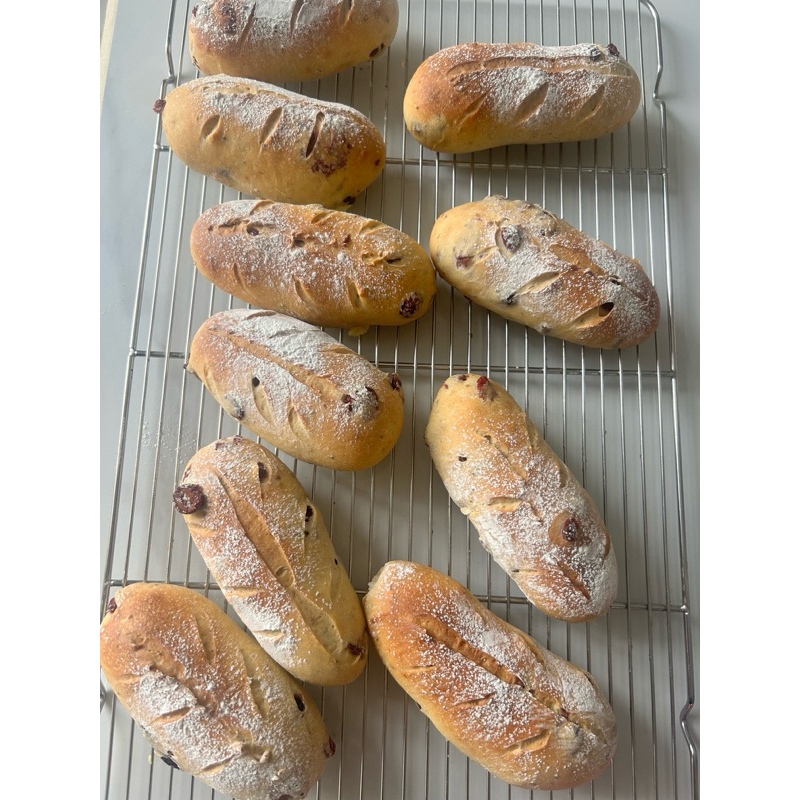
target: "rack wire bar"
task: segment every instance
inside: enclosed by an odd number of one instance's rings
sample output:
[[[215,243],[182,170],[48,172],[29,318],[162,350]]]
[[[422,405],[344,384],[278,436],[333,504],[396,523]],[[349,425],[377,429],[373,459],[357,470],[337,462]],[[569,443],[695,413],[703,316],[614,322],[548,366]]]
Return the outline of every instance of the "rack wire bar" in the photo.
[[[328,331],[384,370],[399,372],[406,391],[406,425],[392,454],[370,470],[339,474],[280,454],[318,505],[359,595],[385,560],[406,558],[432,565],[461,581],[496,613],[591,673],[614,707],[620,733],[613,765],[593,782],[569,791],[570,798],[697,798],[698,754],[686,721],[695,701],[678,408],[680,395],[675,345],[665,104],[657,94],[663,70],[660,20],[652,0],[401,0],[398,34],[384,57],[319,81],[285,85],[293,91],[354,106],[375,121],[388,144],[385,173],[359,198],[353,210],[397,227],[426,245],[434,219],[450,207],[494,193],[530,199],[641,261],[662,300],[662,321],[651,340],[623,351],[594,351],[542,336],[474,305],[441,281],[432,311],[410,326],[372,329],[356,340],[337,330]],[[102,610],[116,588],[137,580],[174,582],[204,593],[232,615],[171,504],[172,491],[193,452],[217,438],[243,432],[182,368],[194,333],[210,313],[243,305],[196,275],[187,242],[194,220],[209,206],[242,196],[189,170],[172,155],[156,119],[120,424],[111,519],[101,592]],[[448,374],[476,370],[504,384],[597,502],[614,543],[620,566],[620,594],[605,618],[569,626],[535,610],[481,546],[474,530],[450,501],[421,438],[436,391]],[[522,39],[556,45],[593,41],[615,42],[642,78],[642,103],[631,124],[600,141],[514,147],[461,155],[426,152],[404,129],[401,100],[408,80],[422,60],[441,48],[463,41],[509,41]],[[338,747],[311,796],[318,798],[515,798],[544,796],[499,782],[448,744],[394,682],[373,651],[364,674],[347,687],[309,688]],[[158,761],[116,698],[101,684],[101,782],[106,798],[204,798],[218,796],[200,782]],[[159,92],[196,77],[185,43],[191,0],[173,0],[165,13],[165,74]]]

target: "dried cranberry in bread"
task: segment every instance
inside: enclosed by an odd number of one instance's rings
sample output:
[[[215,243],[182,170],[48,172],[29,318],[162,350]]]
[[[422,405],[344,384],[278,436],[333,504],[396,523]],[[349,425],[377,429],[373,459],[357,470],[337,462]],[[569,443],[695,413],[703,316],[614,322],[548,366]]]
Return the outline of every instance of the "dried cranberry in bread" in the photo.
[[[527,144],[581,140],[604,136],[629,122],[638,107],[641,90],[638,76],[613,45],[582,44],[553,47],[524,43],[463,43],[437,52],[424,61],[409,82],[404,99],[404,117],[407,128],[422,145],[438,151],[459,153],[518,143]]]
[[[157,754],[220,792],[244,800],[275,800],[305,797],[335,749],[317,707],[298,683],[269,657],[255,641],[209,599],[180,585],[135,583],[116,591],[100,627],[100,661],[109,685],[136,722]]]
[[[607,612],[617,593],[617,565],[610,538],[594,503],[562,461],[554,453],[508,392],[484,376],[465,374],[448,377],[436,395],[424,435],[435,466],[454,502],[474,525],[485,548],[538,609],[554,617],[571,622],[583,621]]]
[[[217,286],[251,304],[283,313],[316,325],[348,328],[353,335],[364,332],[370,325],[403,325],[426,313],[436,292],[436,275],[427,253],[413,238],[378,221],[345,212],[326,209],[320,206],[244,200],[220,204],[205,211],[192,228],[191,252],[198,270]]]
[[[398,375],[388,375],[320,329],[299,320],[267,310],[235,309],[216,313],[201,326],[194,337],[186,370],[198,376],[228,415],[277,448],[304,461],[336,469],[355,470],[373,466],[388,454],[400,436],[403,420],[403,391]]]
[[[277,83],[318,79],[379,56],[391,43],[396,33],[399,11],[397,0],[315,0],[311,3],[300,0],[201,0],[194,6],[189,22],[189,45],[194,63],[205,74],[221,73]]]
[[[485,609],[469,591],[451,578],[431,568],[410,562],[390,561],[379,571],[363,601],[374,646],[394,679],[413,698],[439,731],[460,750],[505,782],[530,789],[554,790],[572,787],[596,777],[609,764],[616,746],[616,725],[612,710],[589,674],[545,649],[524,633]]]
[[[178,86],[159,105],[164,134],[175,155],[191,168],[241,192],[260,198],[296,203],[316,203],[335,208],[347,206],[381,173],[385,162],[385,145],[378,129],[362,114],[349,106],[309,98],[266,83],[223,75],[200,78]]]
[[[175,506],[184,516],[195,544],[224,595],[265,651],[297,679],[321,685],[340,685],[351,681],[361,673],[366,662],[367,632],[359,600],[335,552],[323,520],[300,483],[282,461],[259,444],[237,435],[205,446],[191,458],[173,495]]]
[[[457,206],[441,215],[433,226],[430,241],[431,258],[440,275],[471,300],[508,319],[524,324],[542,333],[590,347],[619,348],[640,344],[656,330],[660,315],[659,301],[653,286],[638,261],[581,232],[539,206],[525,201],[494,196]]]

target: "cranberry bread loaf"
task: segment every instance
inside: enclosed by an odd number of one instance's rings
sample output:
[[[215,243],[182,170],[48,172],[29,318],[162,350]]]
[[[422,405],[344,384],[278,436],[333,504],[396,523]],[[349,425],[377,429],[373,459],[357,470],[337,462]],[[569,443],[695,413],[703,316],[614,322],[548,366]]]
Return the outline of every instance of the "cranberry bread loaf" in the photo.
[[[391,43],[396,33],[399,11],[397,0],[316,0],[310,3],[294,0],[202,0],[193,8],[189,23],[189,44],[194,64],[206,75],[221,73],[275,83],[318,79],[379,56]]]
[[[643,342],[656,330],[660,315],[659,301],[653,285],[638,262],[576,229],[539,206],[524,201],[494,196],[458,206],[442,214],[434,224],[430,239],[430,251],[436,269],[442,277],[470,299],[504,317],[570,342],[595,348],[624,348]]]
[[[334,208],[348,206],[381,172],[385,162],[385,145],[377,128],[362,114],[348,106],[313,99],[258,81],[219,75],[200,78],[179,86],[155,106],[160,110],[164,134],[175,154],[191,168],[242,192],[256,197],[294,203],[315,203]]]
[[[189,462],[173,497],[177,510],[183,514],[196,545],[223,594],[266,652],[297,679],[321,685],[348,684],[361,673],[366,660],[367,634],[360,602],[335,552],[322,517],[299,482],[282,461],[259,444],[239,436],[216,441],[198,451]]]
[[[269,310],[235,309],[214,314],[195,334],[186,370],[198,376],[225,411],[258,436],[283,451],[306,462],[337,469],[356,470],[371,467],[387,455],[399,437],[403,421],[403,391],[398,375],[388,375],[317,327]]]
[[[609,763],[616,747],[616,725],[612,710],[589,674],[559,657],[483,607],[471,593],[453,579],[429,567],[410,562],[390,561],[377,573],[363,602],[373,645],[393,677],[416,702],[443,736],[469,757],[507,783],[529,789],[555,790],[573,787],[597,776]]]
[[[638,76],[612,43],[606,47],[595,44],[549,47],[524,43],[463,43],[437,52],[424,61],[409,81],[404,100],[404,117],[407,128],[422,145],[437,151],[460,153],[513,144],[535,144],[597,138],[612,132],[629,122],[638,107],[641,91]]]
[[[328,210],[320,206],[244,200],[220,204],[205,211],[194,225],[191,236],[191,252],[198,270],[218,287],[253,305],[286,314],[316,325],[346,328],[354,335],[364,332],[371,325],[400,325],[413,321],[426,312],[436,292],[436,274],[427,253],[413,238],[380,222],[341,211]]]
[[[110,686],[159,756],[224,794],[243,800],[275,800],[305,797],[335,750],[318,709],[297,682],[272,660],[252,638],[210,600],[186,588],[167,584],[134,583],[116,591],[100,627],[100,661]]]
[[[425,433],[432,459],[452,499],[474,525],[485,548],[536,607],[548,615],[574,623],[606,613],[617,594],[617,568],[611,540],[590,497],[547,444],[508,392],[484,376],[464,374],[451,376],[443,384],[434,401]]]

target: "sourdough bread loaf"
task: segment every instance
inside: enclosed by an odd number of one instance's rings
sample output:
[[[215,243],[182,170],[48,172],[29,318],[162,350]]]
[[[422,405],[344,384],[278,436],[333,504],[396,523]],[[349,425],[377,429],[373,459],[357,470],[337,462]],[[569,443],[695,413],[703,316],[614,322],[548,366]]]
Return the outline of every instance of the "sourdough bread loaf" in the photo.
[[[494,196],[454,207],[437,218],[430,237],[430,253],[438,273],[468,298],[505,318],[527,325],[540,333],[585,346],[600,348],[621,348],[637,345],[649,338],[658,326],[660,309],[657,293],[638,261],[585,234],[539,206],[525,201]]]
[[[317,100],[257,81],[220,75],[200,78],[176,87],[159,106],[164,134],[174,153],[191,168],[241,192],[260,198],[301,204],[314,203],[336,208],[348,206],[382,171],[385,161],[385,145],[378,129],[362,114],[349,106]]]
[[[210,600],[187,588],[165,584],[134,583],[116,591],[100,627],[100,661],[110,686],[159,756],[224,794],[245,800],[275,800],[305,797],[335,749],[320,714],[310,697],[256,642]]]
[[[173,497],[177,510],[183,514],[195,544],[225,597],[265,651],[297,679],[320,685],[340,685],[351,681],[363,671],[367,652],[367,633],[361,606],[347,574],[335,552],[322,516],[291,471],[266,448],[239,435],[216,441],[198,451],[189,462]]]
[[[306,462],[337,469],[356,470],[372,466],[386,456],[399,438],[403,421],[403,391],[398,375],[388,375],[317,327],[268,310],[235,309],[216,313],[202,325],[194,337],[186,370],[197,375],[224,410],[258,436],[283,451]]]
[[[454,502],[472,522],[484,547],[531,601],[546,614],[571,622],[586,620],[607,612],[617,591],[617,565],[610,538],[595,505],[563,462],[558,458],[508,392],[497,383],[475,373],[448,377],[435,397],[425,434],[432,460]]]
[[[362,333],[371,325],[397,326],[414,321],[428,310],[436,291],[436,274],[427,253],[413,238],[380,222],[349,213],[327,209],[320,206],[244,200],[220,204],[205,211],[194,225],[191,236],[191,253],[198,270],[218,287],[253,305],[286,314],[316,325],[346,328],[354,335]]]
[[[639,104],[641,89],[638,77],[614,45],[583,44],[550,47],[524,43],[463,43],[437,52],[424,61],[409,81],[404,100],[404,117],[407,128],[422,145],[437,151],[460,153],[513,144],[535,144],[598,138],[614,131],[631,120]]]
[[[442,735],[470,758],[507,783],[529,789],[554,790],[570,788],[596,777],[609,763],[616,747],[616,725],[612,710],[589,674],[555,655],[481,605],[471,593],[453,579],[429,567],[410,562],[390,561],[377,573],[363,602],[373,644],[392,676],[416,702]]]
[[[318,79],[379,56],[391,44],[397,29],[399,10],[397,0],[315,0],[309,3],[298,0],[201,0],[194,6],[189,22],[189,45],[194,63],[206,75],[221,73],[275,83]]]

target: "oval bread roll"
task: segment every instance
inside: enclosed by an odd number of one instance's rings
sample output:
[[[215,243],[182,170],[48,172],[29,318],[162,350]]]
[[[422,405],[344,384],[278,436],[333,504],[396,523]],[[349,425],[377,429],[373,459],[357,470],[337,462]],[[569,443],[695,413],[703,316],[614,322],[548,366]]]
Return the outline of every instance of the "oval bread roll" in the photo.
[[[653,286],[639,262],[576,229],[539,206],[524,201],[494,196],[458,206],[439,216],[432,230],[429,249],[436,269],[442,277],[470,299],[504,317],[533,328],[540,333],[589,347],[620,348],[640,344],[656,330],[660,316],[659,300]]]
[[[320,512],[314,507],[298,480],[282,461],[259,444],[238,436],[216,441],[193,455],[173,496],[176,509],[184,515],[193,539],[223,594],[266,652],[297,679],[321,685],[337,685],[352,681],[364,668],[367,646],[367,632],[359,600],[335,552]]]
[[[404,117],[407,128],[422,145],[437,151],[460,153],[513,144],[534,144],[580,140],[601,137],[626,124],[634,115],[640,101],[640,83],[635,71],[621,56],[615,45],[582,44],[558,47],[546,47],[530,43],[464,43],[439,51],[424,61],[409,82],[404,99]]]
[[[412,238],[380,222],[349,213],[325,209],[320,206],[243,200],[225,203],[208,209],[195,223],[191,237],[192,256],[199,271],[218,287],[255,306],[275,310],[316,325],[347,328],[354,334],[363,333],[370,325],[401,325],[412,321],[427,311],[437,290],[435,272],[426,251]]]
[[[412,697],[444,737],[502,781],[530,789],[554,790],[572,787],[596,777],[609,764],[616,746],[616,726],[613,712],[590,675],[542,647],[524,633],[490,612],[466,589],[451,578],[431,568],[410,562],[390,561],[378,572],[364,600],[367,622],[377,652],[396,681]]]
[[[164,133],[175,154],[191,168],[242,192],[256,197],[294,203],[318,203],[330,207],[348,206],[381,173],[385,162],[385,145],[379,131],[364,115],[344,105],[316,100],[261,82],[221,75],[197,79],[178,86],[159,105]]]
[[[205,74],[221,73],[275,83],[318,79],[379,56],[392,41],[396,33],[399,12],[397,0],[315,0],[311,3],[300,0],[201,0],[193,9],[189,24],[189,44],[194,64]]]
[[[257,435],[284,452],[307,462],[336,469],[355,470],[372,466],[388,454],[399,437],[403,420],[403,392],[398,376],[383,373],[372,364],[316,327],[274,312],[236,309],[217,313],[203,324],[194,337],[186,370],[198,376],[225,411]]]
[[[425,433],[432,459],[452,499],[474,525],[485,548],[536,607],[552,616],[572,623],[605,614],[617,594],[617,568],[611,540],[590,497],[539,434],[509,393],[498,384],[481,375],[453,375],[443,383],[434,401]]]
[[[256,642],[210,600],[186,588],[165,584],[134,583],[116,591],[100,629],[100,663],[113,691],[143,731],[148,742],[166,762],[197,777],[217,791],[244,800],[275,800],[304,797],[319,777],[326,762],[335,749],[316,706],[299,685],[264,652]]]

